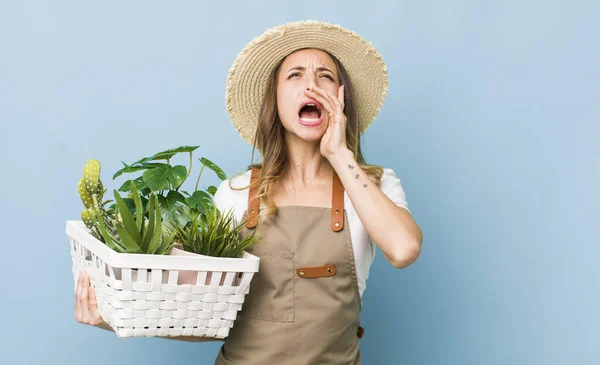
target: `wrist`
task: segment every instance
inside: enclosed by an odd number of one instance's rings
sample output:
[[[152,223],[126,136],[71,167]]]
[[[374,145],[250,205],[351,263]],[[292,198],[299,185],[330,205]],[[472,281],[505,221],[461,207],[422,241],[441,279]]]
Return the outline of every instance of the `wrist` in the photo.
[[[344,148],[328,156],[328,160],[329,160],[334,169],[338,170],[338,168],[348,164],[355,164],[354,157],[353,153],[348,148]]]

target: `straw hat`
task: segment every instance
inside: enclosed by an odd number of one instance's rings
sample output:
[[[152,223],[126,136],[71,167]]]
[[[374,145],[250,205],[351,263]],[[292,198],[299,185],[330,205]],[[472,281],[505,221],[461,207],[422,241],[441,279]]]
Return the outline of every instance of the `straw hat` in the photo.
[[[255,136],[260,108],[267,85],[268,78],[274,67],[284,58],[296,50],[303,48],[314,48],[327,51],[337,58],[344,67],[352,83],[354,100],[359,121],[359,133],[363,133],[373,121],[381,109],[388,89],[388,78],[386,65],[378,51],[368,42],[356,33],[341,26],[313,20],[307,20],[283,24],[267,30],[262,34],[250,41],[237,57],[230,69],[226,87],[226,106],[233,125],[247,143],[252,144]]]

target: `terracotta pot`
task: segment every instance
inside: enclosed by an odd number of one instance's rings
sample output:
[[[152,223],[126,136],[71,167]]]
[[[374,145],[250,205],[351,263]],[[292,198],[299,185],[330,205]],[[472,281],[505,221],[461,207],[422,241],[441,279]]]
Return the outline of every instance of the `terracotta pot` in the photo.
[[[178,284],[187,284],[196,285],[196,280],[198,271],[186,270],[180,270],[178,277]],[[208,256],[186,251],[184,250],[182,244],[176,244],[174,246],[169,254],[177,256],[199,256],[206,257]],[[209,285],[211,281],[213,272],[208,271],[206,277],[204,285]],[[223,286],[226,278],[226,274],[224,271],[221,275],[219,286]],[[236,275],[233,281],[232,285],[236,286],[240,285],[241,279]]]
[[[188,284],[195,285],[198,271],[186,270],[180,270],[178,277],[178,284]],[[172,249],[169,254],[176,256],[204,256],[192,252],[184,251],[182,244],[176,244]],[[209,285],[207,284],[210,283],[210,279],[213,273],[209,272],[207,274],[205,285]]]

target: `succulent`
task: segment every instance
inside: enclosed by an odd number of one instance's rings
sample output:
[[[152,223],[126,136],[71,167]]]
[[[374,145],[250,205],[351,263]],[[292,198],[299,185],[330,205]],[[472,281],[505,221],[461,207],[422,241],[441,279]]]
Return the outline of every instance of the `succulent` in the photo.
[[[94,210],[97,217],[98,228],[106,244],[115,251],[122,253],[153,254],[168,254],[173,246],[173,236],[163,229],[160,207],[157,195],[153,193],[150,196],[147,205],[148,220],[145,218],[144,207],[140,195],[133,182],[131,184],[132,194],[135,205],[135,212],[132,214],[123,199],[119,194],[117,190],[114,190],[114,195],[117,208],[121,219],[115,221],[116,235],[107,228],[107,223],[101,211],[101,207],[96,195],[92,195]]]
[[[244,251],[261,240],[261,236],[254,234],[241,238],[239,233],[246,223],[238,224],[231,209],[226,212],[222,213],[213,205],[205,207],[204,213],[191,210],[186,215],[189,220],[188,224],[183,227],[174,227],[177,232],[177,240],[182,244],[185,251],[211,256],[218,257],[239,258],[243,256]]]
[[[83,176],[85,188],[90,195],[97,194],[101,191],[99,183],[100,179],[100,164],[98,160],[94,159],[89,159],[86,163],[84,167],[84,176]]]
[[[104,194],[104,190],[100,175],[101,166],[98,160],[94,159],[89,159],[84,166],[83,176],[78,182],[78,193],[86,209],[82,210],[81,217],[84,223],[90,230],[93,236],[103,242],[105,241],[101,234],[97,225],[98,217],[103,217],[107,231],[114,235],[119,235],[116,226],[117,216],[113,213],[108,211],[101,202]],[[99,214],[95,211],[94,204],[94,196],[99,201]]]
[[[83,210],[81,214],[82,221],[83,221],[86,226],[90,229],[93,236],[98,239],[102,241],[103,241],[102,237],[96,226],[96,222],[97,220],[96,215],[93,209],[92,208],[88,208],[84,210]],[[92,200],[93,205],[93,201],[91,197],[90,196],[90,200]]]
[[[91,208],[93,205],[93,201],[91,196],[87,190],[84,182],[84,178],[81,178],[78,183],[78,189],[79,195],[83,203],[86,208]]]

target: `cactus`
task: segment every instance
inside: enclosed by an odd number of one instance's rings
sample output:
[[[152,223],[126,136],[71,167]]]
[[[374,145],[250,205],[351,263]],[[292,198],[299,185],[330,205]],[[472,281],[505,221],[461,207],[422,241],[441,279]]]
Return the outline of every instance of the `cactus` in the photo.
[[[83,221],[85,225],[89,228],[91,228],[95,226],[96,218],[94,210],[90,208],[86,208],[88,209],[83,210],[81,214],[82,221]]]
[[[98,193],[100,200],[102,200],[104,195],[104,188],[103,184],[101,180],[98,180]]]
[[[86,209],[81,214],[82,220],[96,238],[104,243],[104,239],[100,232],[98,225],[98,218],[102,217],[105,224],[105,229],[114,236],[118,237],[118,232],[116,226],[116,217],[108,212],[101,203],[104,195],[104,188],[100,176],[101,165],[97,159],[91,159],[86,162],[83,173],[84,176],[78,181],[78,193]],[[100,214],[97,214],[94,205],[94,196],[98,200],[99,204],[98,210]]]
[[[78,183],[78,189],[79,195],[83,203],[86,208],[91,208],[93,205],[93,201],[91,196],[88,192],[84,183],[84,178],[81,178]]]
[[[96,216],[94,211],[91,207],[86,209],[81,212],[81,217],[85,225],[89,228],[91,232],[94,237],[101,241],[103,241],[103,239],[99,231],[96,226]]]
[[[88,193],[91,195],[99,193],[100,189],[99,183],[100,173],[100,164],[98,160],[94,159],[89,159],[86,163],[84,167],[84,183]]]
[[[84,176],[78,181],[78,189],[79,195],[86,209],[82,210],[81,217],[86,226],[90,229],[92,235],[117,252],[124,253],[167,254],[173,246],[173,235],[163,230],[159,201],[157,195],[151,193],[147,208],[149,219],[145,219],[144,206],[140,194],[132,180],[131,183],[131,192],[128,196],[133,199],[135,204],[135,212],[133,216],[124,201],[115,189],[114,194],[116,204],[115,208],[106,209],[102,201],[104,189],[100,176],[101,165],[95,158],[86,162],[84,169]]]
[[[95,159],[89,159],[84,166],[83,177],[78,182],[78,190],[80,197],[86,208],[90,208],[93,206],[92,199],[92,194],[98,194],[101,202],[104,192],[104,188],[101,180],[100,179],[100,169],[101,167],[99,161]]]

